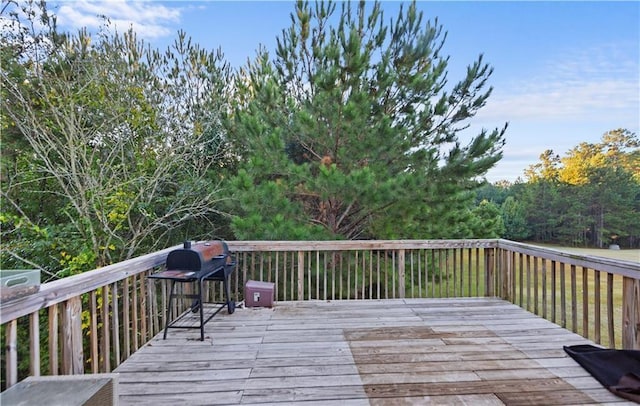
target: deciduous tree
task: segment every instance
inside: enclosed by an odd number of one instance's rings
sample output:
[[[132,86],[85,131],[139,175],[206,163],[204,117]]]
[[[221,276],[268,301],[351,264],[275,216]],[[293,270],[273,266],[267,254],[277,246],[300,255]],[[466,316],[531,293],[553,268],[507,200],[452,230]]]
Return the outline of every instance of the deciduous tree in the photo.
[[[16,231],[20,224],[31,224],[46,230],[50,239],[48,255],[56,258],[65,272],[80,272],[168,245],[189,228],[191,237],[214,230],[213,218],[218,212],[220,174],[216,170],[224,159],[219,148],[222,138],[222,110],[226,112],[225,97],[228,70],[221,54],[202,50],[181,33],[173,46],[163,53],[149,48],[130,31],[123,34],[113,33],[106,27],[96,35],[83,31],[59,38],[54,29],[38,31],[33,20],[51,21],[45,8],[33,8],[24,14],[17,11],[13,16],[15,22],[34,29],[21,38],[40,46],[38,53],[25,46],[15,48],[14,38],[2,35],[2,49],[24,49],[11,56],[12,63],[22,70],[2,71],[2,84],[8,103],[3,103],[2,116],[10,122],[8,129],[23,144],[16,148],[16,165],[4,166],[3,188],[3,261],[22,259],[31,251],[30,258],[38,258],[30,241],[21,240]],[[41,216],[33,198],[37,195],[55,215]]]
[[[531,166],[527,172],[528,180],[522,202],[526,208],[527,218],[536,240],[574,245],[586,245],[602,247],[616,239],[632,247],[640,234],[640,150],[637,135],[625,129],[617,129],[604,133],[600,143],[580,143],[561,158],[548,150],[540,156],[541,162]]]

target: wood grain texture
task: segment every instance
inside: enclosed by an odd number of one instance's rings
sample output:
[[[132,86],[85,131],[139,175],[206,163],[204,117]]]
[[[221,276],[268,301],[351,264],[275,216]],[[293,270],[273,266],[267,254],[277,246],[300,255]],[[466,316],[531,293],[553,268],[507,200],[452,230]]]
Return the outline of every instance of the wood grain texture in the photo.
[[[159,334],[117,368],[121,404],[229,404],[382,405],[429,404],[518,405],[629,404],[611,394],[563,352],[563,345],[590,344],[588,340],[502,300],[491,298],[469,299],[430,299],[280,302],[273,308],[238,309],[230,316],[224,309],[205,326],[205,340],[201,342],[197,330],[171,330],[166,341]]]

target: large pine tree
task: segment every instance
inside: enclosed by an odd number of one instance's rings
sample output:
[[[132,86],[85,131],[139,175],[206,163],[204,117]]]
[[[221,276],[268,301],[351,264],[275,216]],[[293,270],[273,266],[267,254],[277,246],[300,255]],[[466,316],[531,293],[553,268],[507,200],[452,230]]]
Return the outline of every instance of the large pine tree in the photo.
[[[298,2],[291,16],[291,26],[278,38],[276,55],[272,61],[264,51],[238,75],[239,102],[230,128],[230,138],[240,159],[239,173],[230,183],[235,199],[233,229],[239,239],[347,238],[404,238],[453,237],[450,225],[468,217],[472,195],[468,193],[500,158],[505,128],[481,132],[466,145],[460,145],[459,134],[484,104],[492,91],[487,82],[492,72],[481,56],[467,68],[466,77],[452,85],[447,80],[448,57],[443,54],[445,34],[441,25],[424,20],[415,3],[400,8],[398,16],[386,25],[380,3],[340,3],[338,13],[336,4]]]

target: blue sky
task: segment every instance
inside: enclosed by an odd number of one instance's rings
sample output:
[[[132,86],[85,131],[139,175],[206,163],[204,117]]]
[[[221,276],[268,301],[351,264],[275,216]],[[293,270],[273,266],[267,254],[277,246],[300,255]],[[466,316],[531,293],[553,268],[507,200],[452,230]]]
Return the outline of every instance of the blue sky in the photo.
[[[516,1],[419,1],[418,6],[429,20],[437,19],[448,33],[444,51],[450,56],[449,81],[462,80],[467,65],[472,63],[481,52],[495,70],[490,83],[495,89],[486,106],[474,119],[464,137],[472,136],[482,128],[496,128],[509,121],[503,160],[487,175],[489,181],[506,180],[513,181],[548,148],[561,155],[582,142],[598,143],[603,133],[618,128],[625,128],[638,134],[640,129],[640,2]],[[260,43],[272,51],[280,32],[291,24],[289,15],[294,9],[293,3],[286,1],[75,1],[48,2],[56,8],[61,29],[74,29],[83,26],[94,28],[100,24],[99,14],[108,16],[116,26],[125,29],[132,25],[139,36],[162,49],[174,40],[177,30],[182,29],[196,42],[208,49],[221,48],[231,65],[238,67],[254,56]],[[382,4],[386,21],[397,15],[400,1],[386,1]]]

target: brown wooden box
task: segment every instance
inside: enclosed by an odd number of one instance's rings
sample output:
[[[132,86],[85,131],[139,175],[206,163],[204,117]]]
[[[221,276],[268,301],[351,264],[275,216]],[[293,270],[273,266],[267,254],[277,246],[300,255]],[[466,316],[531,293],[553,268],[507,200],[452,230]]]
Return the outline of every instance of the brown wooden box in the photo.
[[[274,295],[275,287],[274,283],[248,280],[245,286],[244,292],[245,306],[248,307],[273,307],[274,301]]]

